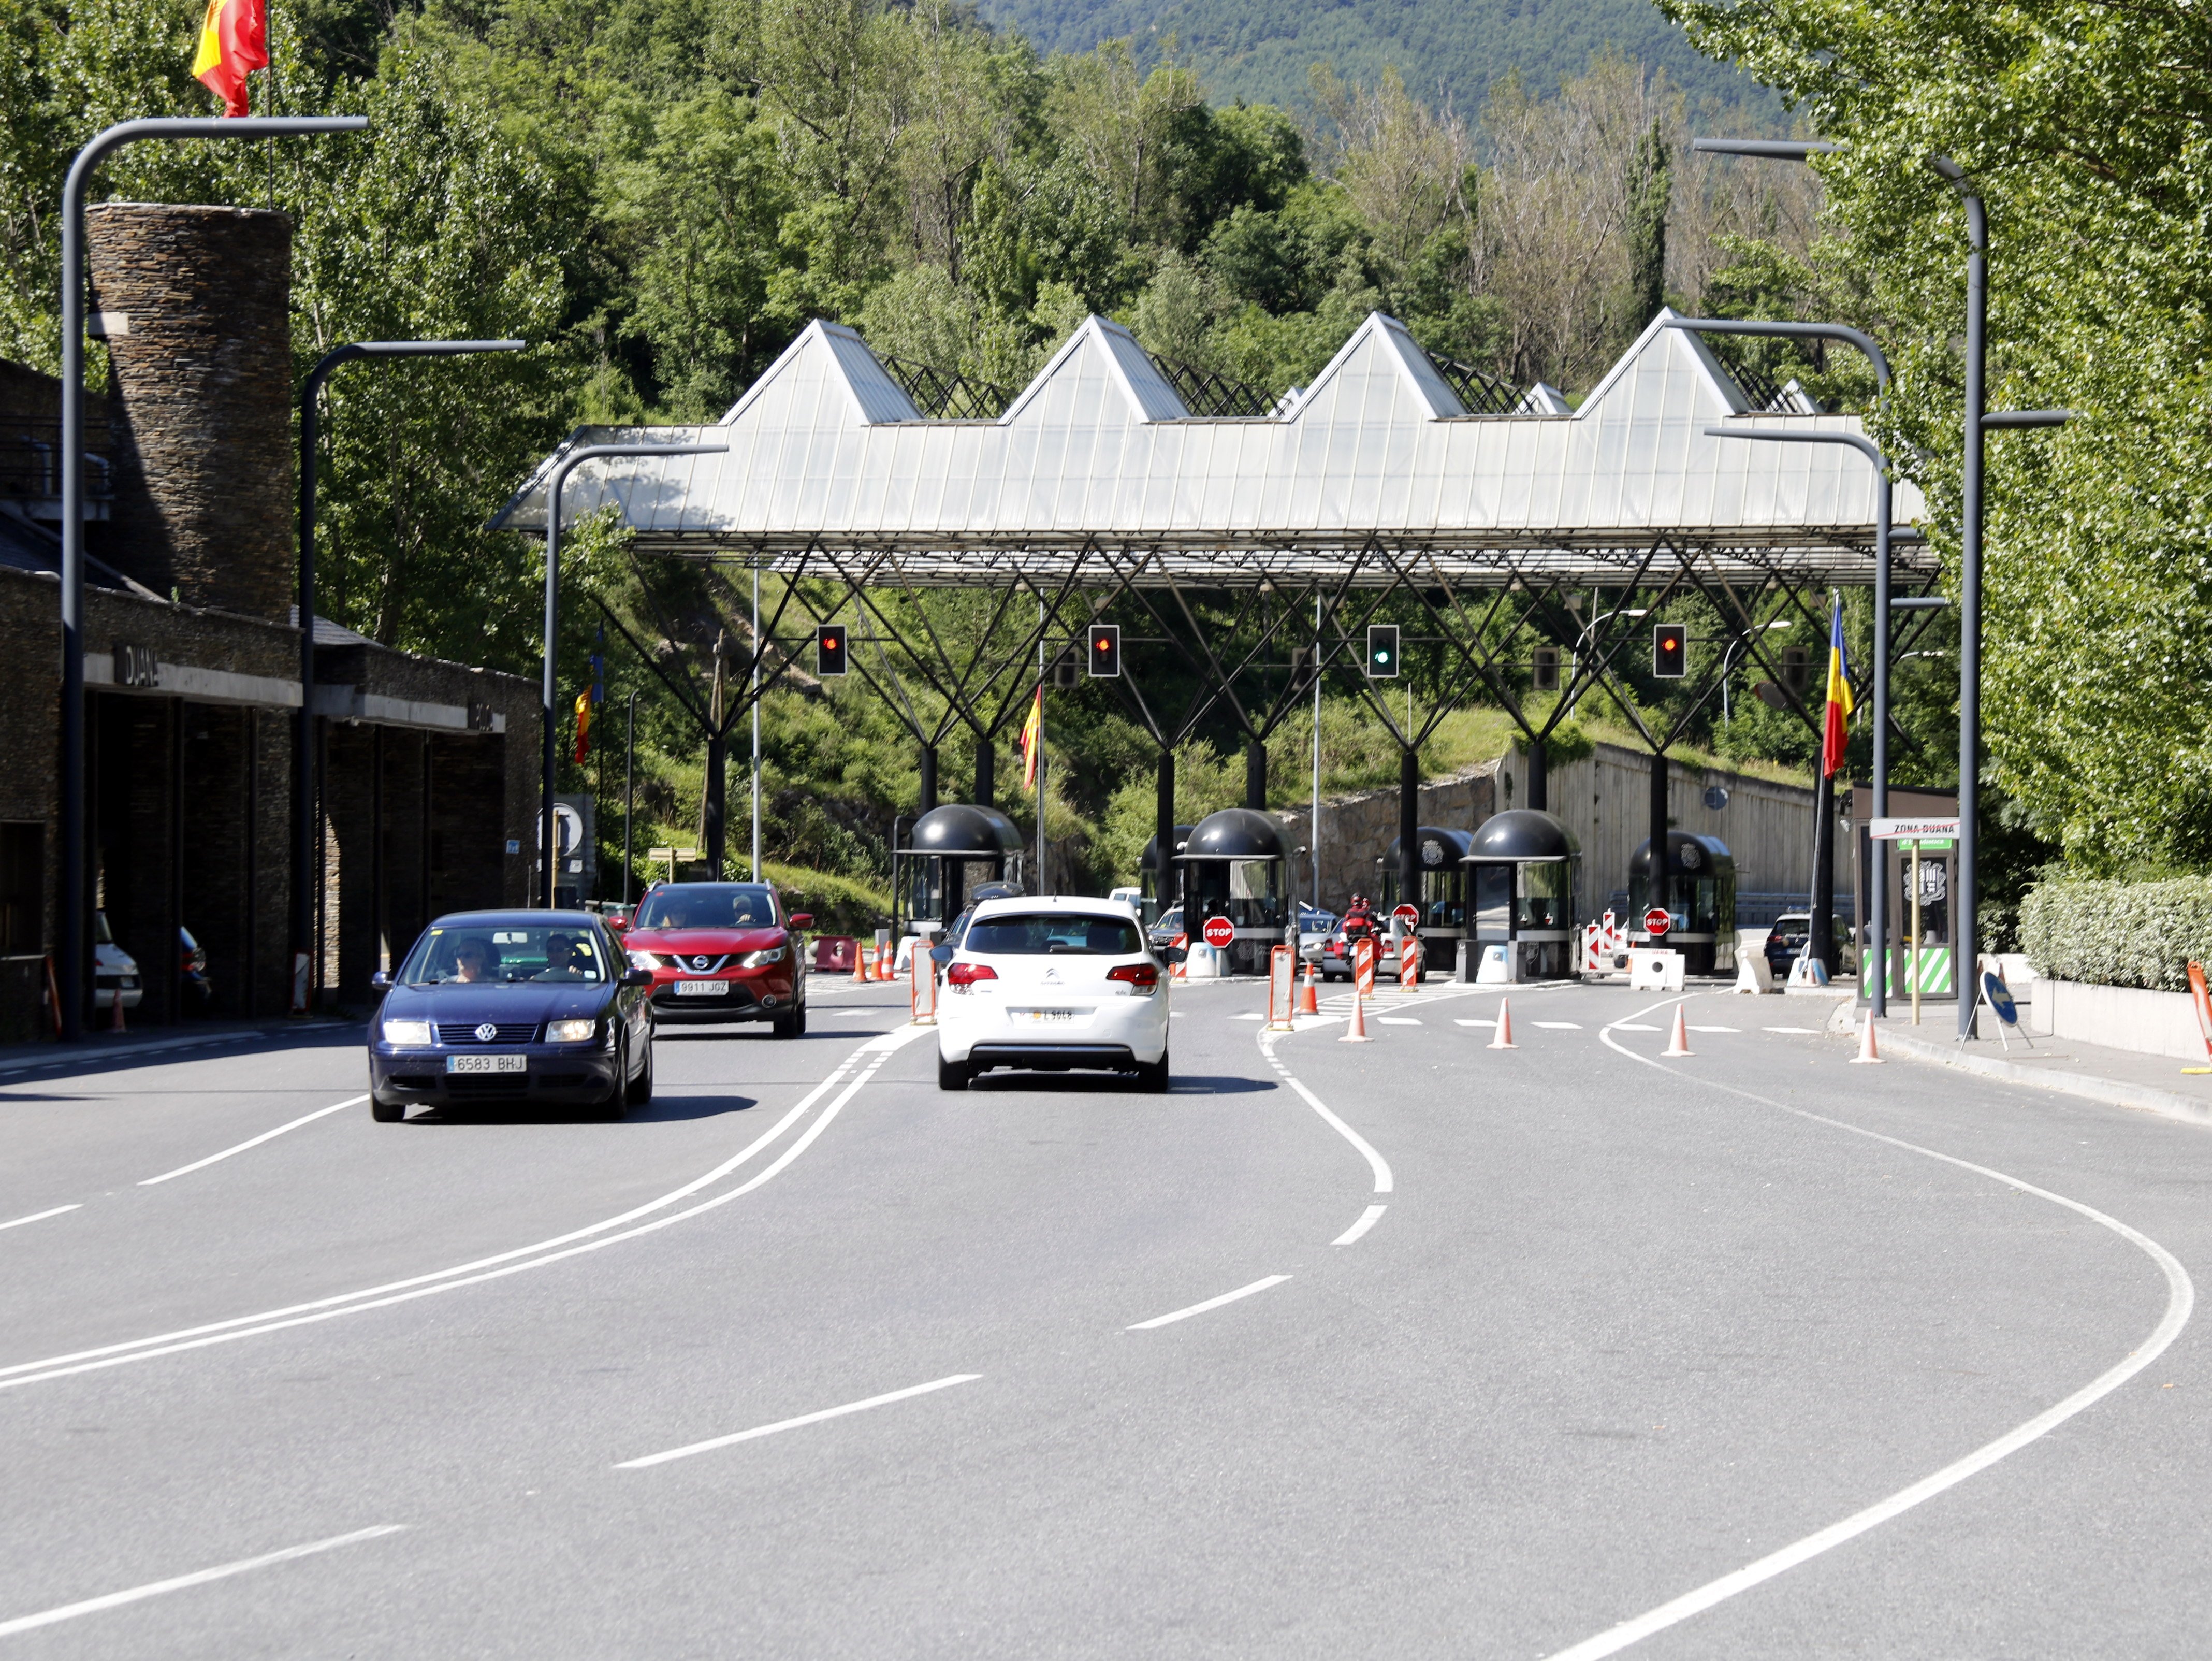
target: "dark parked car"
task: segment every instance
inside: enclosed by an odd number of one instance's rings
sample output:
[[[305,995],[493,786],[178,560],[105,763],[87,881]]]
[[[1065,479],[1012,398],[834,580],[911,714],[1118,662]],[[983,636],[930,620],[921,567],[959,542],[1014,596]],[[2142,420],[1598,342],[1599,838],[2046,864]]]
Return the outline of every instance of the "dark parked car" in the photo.
[[[651,971],[629,969],[622,950],[598,918],[586,912],[465,912],[440,918],[417,940],[397,971],[372,979],[385,996],[372,1025],[368,1052],[373,1116],[380,1123],[401,1120],[410,1106],[502,1100],[592,1108],[615,1116],[650,1099],[653,1086]]]
[[[1785,913],[1774,922],[1765,946],[1765,954],[1776,981],[1785,981],[1791,965],[1806,950],[1811,930],[1809,912]],[[1837,973],[1856,972],[1857,952],[1844,923],[1839,919],[1832,919],[1834,944],[1831,962]]]

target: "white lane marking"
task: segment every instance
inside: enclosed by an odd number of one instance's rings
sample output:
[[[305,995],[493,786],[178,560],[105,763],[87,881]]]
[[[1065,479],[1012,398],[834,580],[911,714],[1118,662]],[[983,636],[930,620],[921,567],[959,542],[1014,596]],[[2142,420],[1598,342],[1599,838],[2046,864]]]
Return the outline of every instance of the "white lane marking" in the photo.
[[[82,1208],[82,1202],[73,1202],[19,1218],[0,1224],[0,1230],[18,1226],[63,1214]]]
[[[1797,1026],[1780,1025],[1764,1026],[1761,1030],[1770,1033],[1792,1035],[1817,1036],[1817,1030]]]
[[[532,1269],[638,1236],[701,1214],[755,1189],[788,1166],[880,1067],[889,1051],[878,1052],[792,1147],[756,1178],[700,1204],[615,1234],[605,1233],[675,1203],[727,1175],[777,1139],[824,1095],[842,1084],[866,1046],[842,1060],[831,1074],[750,1144],[712,1170],[662,1196],[617,1215],[565,1234],[441,1270],[301,1304],[80,1352],[0,1367],[0,1390],[192,1349],[399,1303]],[[896,1029],[900,1045],[929,1031],[926,1028]]]
[[[1455,1018],[1454,1024],[1465,1027],[1494,1027],[1496,1024],[1495,1019],[1472,1019]]]
[[[0,1622],[0,1639],[264,1567],[404,1531],[407,1525],[393,1524],[369,1528],[225,1564]]]
[[[2184,1266],[2166,1249],[2128,1225],[2090,1206],[1988,1166],[1724,1085],[1700,1080],[1701,1087],[1716,1088],[1799,1117],[1952,1165],[2066,1208],[2119,1235],[2148,1256],[2165,1277],[2168,1292],[2166,1310],[2147,1339],[2122,1360],[2072,1394],[2013,1430],[1881,1500],[1628,1621],[1555,1653],[1548,1661],[1597,1661],[1705,1610],[1881,1525],[2027,1446],[2116,1390],[2160,1357],[2185,1327],[2193,1310],[2195,1287]],[[1601,1031],[1606,1043],[1625,1057],[1658,1068],[1656,1062],[1616,1044]]]
[[[855,1402],[719,1437],[617,1463],[615,1469],[644,1469],[766,1436],[867,1410],[980,1378],[982,1375],[961,1373]]]
[[[1662,1030],[1660,1026],[1653,1025],[1619,1022],[1608,1024],[1601,1031],[1619,1031],[1648,1032],[1656,1032]]]
[[[1277,1274],[1200,1303],[1130,1326],[1125,1329],[1130,1331],[1150,1330],[1204,1313],[1256,1293],[1288,1281],[1291,1276]]]
[[[141,1186],[155,1185],[197,1171],[266,1142],[291,1130],[347,1108],[356,1106],[369,1099],[367,1095],[360,1095],[307,1114],[216,1153],[139,1183]]]
[[[1529,1024],[1537,1028],[1551,1030],[1582,1030],[1582,1024],[1572,1022],[1547,1021],[1534,1021]]]
[[[1332,1242],[1333,1246],[1347,1246],[1355,1243],[1367,1232],[1382,1215],[1388,1208],[1382,1204],[1374,1204],[1368,1207],[1358,1220],[1342,1234]]]
[[[1425,1024],[1417,1018],[1397,1016],[1381,1016],[1377,1018],[1378,1024],[1393,1025],[1419,1025]]]
[[[1687,1024],[1687,1031],[1703,1033],[1738,1033],[1742,1030],[1735,1026]]]
[[[1320,1116],[1354,1147],[1368,1161],[1374,1177],[1374,1192],[1384,1194],[1393,1192],[1394,1178],[1390,1167],[1379,1153],[1356,1131],[1320,1101],[1303,1082],[1277,1063],[1277,1071]],[[1269,1046],[1269,1060],[1274,1060]]]

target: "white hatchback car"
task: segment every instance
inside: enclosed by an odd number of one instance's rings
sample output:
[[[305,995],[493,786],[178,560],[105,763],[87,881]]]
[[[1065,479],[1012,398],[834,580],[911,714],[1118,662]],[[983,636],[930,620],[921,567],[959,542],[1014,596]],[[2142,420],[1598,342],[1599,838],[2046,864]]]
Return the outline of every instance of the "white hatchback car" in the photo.
[[[1134,1073],[1140,1089],[1163,1092],[1169,1082],[1169,978],[1131,911],[1119,904],[1091,898],[1042,897],[994,900],[980,904],[960,945],[950,952],[937,1010],[940,1088],[960,1091],[976,1074],[996,1066],[1053,1071],[1081,1068]]]

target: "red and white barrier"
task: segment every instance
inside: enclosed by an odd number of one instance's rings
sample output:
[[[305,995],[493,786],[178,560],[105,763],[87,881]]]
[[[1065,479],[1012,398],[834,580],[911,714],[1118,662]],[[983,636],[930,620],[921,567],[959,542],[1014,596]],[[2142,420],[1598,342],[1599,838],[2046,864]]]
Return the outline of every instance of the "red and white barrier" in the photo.
[[[1609,975],[1620,972],[1614,964],[1615,956],[1630,949],[1626,929],[1618,923],[1613,912],[1607,910],[1601,920],[1585,925],[1582,931],[1582,955],[1581,971],[1584,976]]]
[[[1353,943],[1353,971],[1356,992],[1362,999],[1373,995],[1376,970],[1376,945],[1371,938],[1362,938]]]
[[[1410,992],[1418,989],[1421,975],[1421,942],[1417,935],[1408,934],[1401,937],[1399,947],[1398,976],[1401,989]]]
[[[929,953],[926,941],[918,940],[909,955],[910,997],[911,1017],[915,1025],[936,1025],[937,995],[937,964]]]

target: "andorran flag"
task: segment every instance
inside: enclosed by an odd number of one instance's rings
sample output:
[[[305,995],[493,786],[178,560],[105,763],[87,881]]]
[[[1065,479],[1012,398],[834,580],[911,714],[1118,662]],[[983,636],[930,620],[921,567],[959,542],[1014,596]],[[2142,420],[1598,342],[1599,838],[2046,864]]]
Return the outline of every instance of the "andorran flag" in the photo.
[[[248,114],[247,75],[268,66],[265,0],[209,0],[191,70],[193,76],[224,100],[226,117],[240,117]]]
[[[1822,752],[1823,777],[1832,777],[1844,766],[1850,720],[1854,706],[1849,680],[1839,597],[1832,610]]]
[[[1024,756],[1024,789],[1035,788],[1042,747],[1042,688],[1039,685],[1035,694],[1032,708],[1017,739]]]
[[[586,760],[589,751],[589,738],[591,711],[591,689],[587,686],[577,694],[574,705],[575,729],[574,759],[579,765]]]

